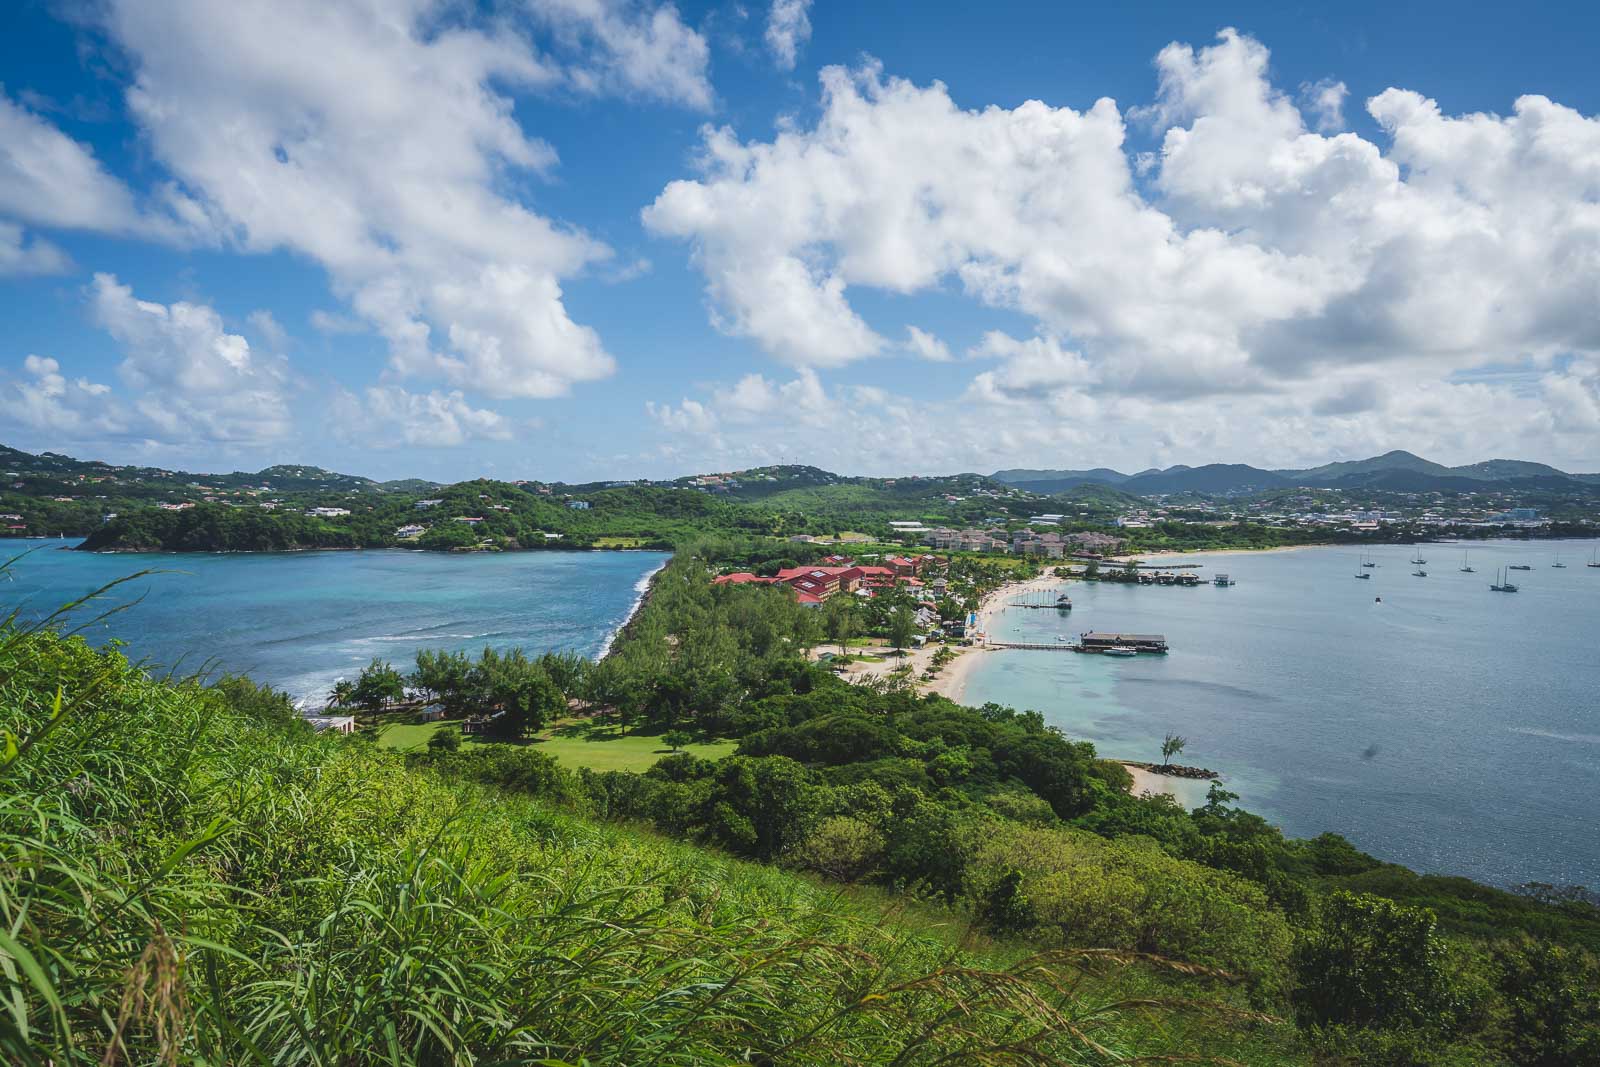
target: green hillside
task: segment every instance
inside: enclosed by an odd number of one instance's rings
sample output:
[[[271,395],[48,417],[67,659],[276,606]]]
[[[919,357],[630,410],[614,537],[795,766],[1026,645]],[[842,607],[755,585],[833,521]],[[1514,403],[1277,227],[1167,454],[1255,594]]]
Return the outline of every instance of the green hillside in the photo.
[[[963,706],[901,686],[847,685],[800,655],[833,621],[768,588],[710,585],[713,564],[760,565],[789,545],[747,541],[680,552],[610,658],[420,655],[410,681],[456,716],[498,708],[494,740],[462,745],[451,721],[419,749],[399,753],[377,743],[388,697],[362,679],[350,691],[364,728],[351,737],[313,735],[282,696],[243,680],[150,680],[115,651],[0,620],[0,1054],[15,1063],[1019,1064],[1169,1062],[1354,1065],[1588,1064],[1600,1048],[1600,911],[1582,892],[1540,886],[1519,894],[1381,863],[1334,834],[1294,841],[1217,788],[1198,811],[1128,793],[1126,772],[1028,712]],[[552,757],[536,734],[576,701],[595,730],[698,741],[695,754],[664,755],[646,771],[612,769],[576,736]]]
[[[542,797],[493,790],[415,766],[362,740],[312,735],[275,695],[235,680],[218,689],[148,680],[116,653],[9,625],[0,627],[0,720],[8,739],[0,785],[0,1056],[15,1064],[207,1063],[218,1064],[1103,1064],[1154,1055],[1265,1065],[1302,1062],[1287,1028],[1247,1009],[1231,983],[1120,953],[1030,953],[970,932],[963,920],[933,907],[896,905],[868,890],[846,890],[665,840],[630,826],[590,822],[577,780],[543,757],[523,752],[524,769],[538,769]]]

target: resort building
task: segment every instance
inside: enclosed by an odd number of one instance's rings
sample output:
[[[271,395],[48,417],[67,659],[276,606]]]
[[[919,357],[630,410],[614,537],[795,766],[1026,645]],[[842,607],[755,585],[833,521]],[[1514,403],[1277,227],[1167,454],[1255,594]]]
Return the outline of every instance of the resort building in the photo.
[[[354,715],[330,716],[306,716],[305,721],[317,732],[331,731],[343,734],[350,734],[356,731],[356,723]]]

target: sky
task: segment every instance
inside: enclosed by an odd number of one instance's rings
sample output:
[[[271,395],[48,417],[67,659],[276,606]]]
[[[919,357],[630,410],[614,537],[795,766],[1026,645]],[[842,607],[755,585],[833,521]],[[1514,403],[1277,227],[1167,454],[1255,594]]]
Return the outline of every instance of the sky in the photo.
[[[1304,467],[1403,448],[1448,464],[1508,457],[1600,471],[1600,82],[1592,74],[1600,6],[1563,4],[1114,4],[657,0],[11,0],[0,18],[0,444],[210,472],[303,462],[376,477],[651,478],[789,462],[872,475],[1218,462]]]

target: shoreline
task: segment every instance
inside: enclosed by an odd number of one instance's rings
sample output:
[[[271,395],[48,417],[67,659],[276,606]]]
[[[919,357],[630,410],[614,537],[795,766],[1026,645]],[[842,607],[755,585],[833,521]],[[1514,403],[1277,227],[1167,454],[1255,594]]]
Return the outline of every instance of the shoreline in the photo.
[[[662,561],[657,567],[643,576],[635,583],[634,588],[638,593],[622,621],[607,636],[595,658],[597,663],[607,658],[613,651],[617,641],[639,615],[655,588],[656,582],[674,557],[669,555],[667,559]]]
[[[981,599],[976,613],[976,630],[984,636],[985,643],[960,648],[954,660],[945,667],[937,679],[924,684],[924,691],[936,694],[961,703],[970,674],[978,662],[978,656],[996,651],[987,647],[992,625],[1010,598],[1030,592],[1056,588],[1065,584],[1067,580],[1045,573],[1030,579],[1006,582],[985,594]]]
[[[1253,555],[1292,552],[1315,548],[1344,547],[1344,543],[1324,542],[1259,548],[1204,549],[1188,551],[1170,549],[1147,554],[1125,553],[1107,558],[1106,562],[1123,563],[1130,561],[1172,560],[1225,555]],[[1072,564],[1081,566],[1083,561],[1073,560]]]

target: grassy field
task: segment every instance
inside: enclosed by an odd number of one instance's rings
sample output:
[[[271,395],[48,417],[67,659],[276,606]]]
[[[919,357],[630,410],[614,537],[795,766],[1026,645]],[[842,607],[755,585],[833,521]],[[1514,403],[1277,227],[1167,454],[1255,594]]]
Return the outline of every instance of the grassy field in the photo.
[[[586,767],[599,771],[616,770],[640,772],[646,770],[670,751],[658,735],[631,734],[626,736],[611,734],[598,736],[579,733],[558,733],[553,736],[535,741],[532,746],[573,768]],[[716,759],[732,754],[737,745],[733,740],[687,745],[683,750],[701,758]]]
[[[626,736],[591,730],[586,724],[564,723],[537,736],[530,745],[573,768],[587,767],[601,771],[609,770],[644,771],[671,751],[658,734],[630,734]],[[452,721],[427,723],[392,723],[378,727],[377,740],[379,747],[400,751],[424,747],[435,732],[443,728],[457,729],[459,724]],[[705,759],[716,759],[733,753],[737,742],[720,740],[707,743],[695,743],[685,746],[684,751]]]
[[[616,536],[607,536],[594,539],[595,547],[604,548],[636,548],[642,546],[645,542],[643,538]]]
[[[377,742],[380,747],[401,751],[424,746],[436,731],[446,725],[456,728],[458,724],[441,722],[421,723],[405,723],[395,722],[380,725],[377,729]]]

